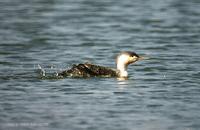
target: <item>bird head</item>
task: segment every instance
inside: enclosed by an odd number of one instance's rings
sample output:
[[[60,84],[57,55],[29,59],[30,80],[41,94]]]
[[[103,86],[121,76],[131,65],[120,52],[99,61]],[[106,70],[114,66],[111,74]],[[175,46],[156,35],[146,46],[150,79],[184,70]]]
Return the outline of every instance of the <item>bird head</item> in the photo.
[[[119,64],[120,65],[124,65],[126,68],[129,64],[133,63],[137,62],[136,61],[144,59],[145,58],[140,56],[134,52],[126,51],[127,52],[123,52],[118,55],[116,60],[117,66]]]

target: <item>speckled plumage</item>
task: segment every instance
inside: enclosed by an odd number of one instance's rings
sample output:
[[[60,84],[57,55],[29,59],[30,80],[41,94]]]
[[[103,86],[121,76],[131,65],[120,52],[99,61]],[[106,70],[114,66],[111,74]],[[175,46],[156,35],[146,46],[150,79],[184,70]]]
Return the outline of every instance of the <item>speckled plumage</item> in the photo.
[[[84,64],[73,65],[72,69],[66,70],[58,74],[59,76],[66,77],[118,77],[119,75],[119,74],[118,70],[117,70],[110,68],[101,66],[88,63],[84,63]]]

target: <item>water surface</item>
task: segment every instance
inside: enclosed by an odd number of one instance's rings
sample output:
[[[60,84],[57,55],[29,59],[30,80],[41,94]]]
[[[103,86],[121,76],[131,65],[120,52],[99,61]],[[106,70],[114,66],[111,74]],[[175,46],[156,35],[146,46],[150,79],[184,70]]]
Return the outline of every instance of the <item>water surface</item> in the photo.
[[[103,0],[99,1],[89,0],[34,0],[30,1],[24,0],[6,0],[0,2],[0,104],[0,129],[18,129],[25,130],[29,129],[58,130],[68,129],[73,130],[81,129],[92,130],[185,130],[198,130],[200,127],[200,90],[199,86],[200,82],[200,56],[200,4],[198,0],[151,0],[147,1],[143,0]],[[141,55],[147,55],[151,59],[142,61],[130,66],[128,71],[130,76],[128,80],[120,81],[114,78],[98,78],[76,79],[71,78],[61,79],[39,79],[38,64],[42,66],[48,73],[53,73],[68,68],[75,63],[79,63],[88,61],[97,64],[114,67],[115,57],[122,50],[134,51]]]

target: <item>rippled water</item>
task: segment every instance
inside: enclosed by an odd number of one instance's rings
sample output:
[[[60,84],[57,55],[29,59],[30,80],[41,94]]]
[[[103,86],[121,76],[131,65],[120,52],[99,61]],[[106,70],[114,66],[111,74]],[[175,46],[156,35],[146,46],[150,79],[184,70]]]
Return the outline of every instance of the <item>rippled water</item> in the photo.
[[[200,2],[196,0],[117,0],[35,0],[4,0],[0,2],[0,113],[0,129],[9,129],[32,130],[37,129],[50,130],[61,130],[65,129],[74,130],[80,129],[93,130],[200,130],[200,85],[200,7]],[[120,81],[114,78],[98,78],[76,79],[71,78],[61,79],[39,79],[38,64],[42,66],[48,73],[52,73],[68,68],[74,63],[79,63],[87,61],[97,64],[108,66],[115,66],[114,59],[117,54],[123,50],[134,51],[142,55],[147,55],[151,59],[139,62],[129,67],[129,72],[130,76],[128,80]]]

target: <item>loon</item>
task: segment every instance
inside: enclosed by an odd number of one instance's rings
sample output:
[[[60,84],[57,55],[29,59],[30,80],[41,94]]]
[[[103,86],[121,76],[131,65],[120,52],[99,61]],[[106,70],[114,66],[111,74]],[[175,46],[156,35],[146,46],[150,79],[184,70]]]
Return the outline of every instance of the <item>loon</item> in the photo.
[[[58,76],[65,77],[87,77],[112,77],[127,78],[128,76],[127,68],[129,64],[135,63],[136,61],[144,59],[144,57],[142,57],[135,53],[136,52],[124,51],[126,52],[122,52],[117,56],[116,60],[116,64],[117,68],[116,69],[102,66],[96,65],[89,63],[77,64],[73,65],[71,69],[62,71],[63,72],[58,73]]]

